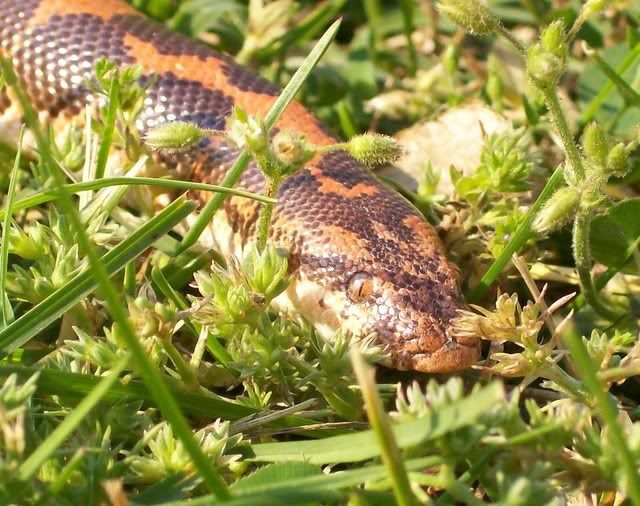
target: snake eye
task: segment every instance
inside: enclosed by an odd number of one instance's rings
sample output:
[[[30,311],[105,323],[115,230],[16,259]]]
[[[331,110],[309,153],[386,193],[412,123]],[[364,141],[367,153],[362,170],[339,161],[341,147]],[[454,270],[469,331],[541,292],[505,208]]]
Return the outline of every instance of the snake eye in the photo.
[[[363,272],[358,272],[352,276],[348,283],[347,291],[350,299],[354,302],[360,302],[368,298],[373,293],[373,276]]]

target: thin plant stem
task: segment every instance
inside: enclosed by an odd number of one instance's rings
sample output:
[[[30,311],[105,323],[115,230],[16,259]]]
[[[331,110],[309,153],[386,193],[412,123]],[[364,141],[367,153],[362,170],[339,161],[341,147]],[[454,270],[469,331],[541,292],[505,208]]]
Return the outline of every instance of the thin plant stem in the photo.
[[[615,311],[608,307],[600,298],[594,285],[591,273],[592,261],[590,246],[590,232],[592,213],[590,209],[579,208],[574,220],[573,231],[573,250],[576,267],[579,277],[582,290],[587,301],[596,311],[604,317],[613,320],[617,319],[620,315]]]
[[[552,381],[570,393],[582,402],[589,403],[589,393],[581,382],[578,381],[566,372],[558,365],[555,365],[546,367],[539,371],[540,376],[551,381]]]
[[[257,247],[260,252],[263,251],[266,246],[268,238],[271,219],[274,207],[274,203],[265,203],[261,208],[259,213],[257,229]],[[267,182],[267,187],[265,195],[270,198],[274,198],[276,195],[281,183],[281,178],[277,177],[270,177]]]
[[[104,129],[101,135],[101,139],[97,155],[95,176],[98,180],[104,176],[115,128],[117,111],[120,104],[120,92],[118,79],[113,78],[110,87]]]
[[[184,383],[187,389],[191,391],[197,391],[200,385],[197,376],[191,367],[189,366],[173,343],[168,339],[161,339],[160,341],[163,349],[176,368],[177,371]]]
[[[520,53],[523,58],[526,54],[526,50],[523,44],[507,29],[500,23],[498,21],[496,30],[497,29],[498,33],[514,46],[516,50]]]
[[[11,213],[7,213],[3,218],[2,231],[2,241],[0,249],[0,328],[4,329],[7,326],[11,310],[5,290],[8,265],[9,247],[10,243]],[[7,193],[6,206],[11,209],[14,200],[17,177],[21,159],[24,133],[24,124],[20,131],[18,143],[18,148],[14,162]]]
[[[414,30],[414,0],[401,0],[400,2],[403,18],[403,23],[404,33],[407,40],[407,45],[409,56],[409,66],[408,70],[410,76],[414,76],[417,69],[417,52],[412,37]]]
[[[367,24],[370,34],[369,48],[371,60],[375,62],[379,58],[377,53],[381,42],[381,37],[378,28],[380,24],[381,17],[381,8],[379,0],[363,0],[363,4],[368,23]]]
[[[555,88],[551,87],[547,87],[542,90],[545,101],[564,147],[566,156],[572,169],[574,170],[578,180],[584,180],[585,176],[585,170],[583,166],[581,157],[566,119],[566,115],[561,105]]]

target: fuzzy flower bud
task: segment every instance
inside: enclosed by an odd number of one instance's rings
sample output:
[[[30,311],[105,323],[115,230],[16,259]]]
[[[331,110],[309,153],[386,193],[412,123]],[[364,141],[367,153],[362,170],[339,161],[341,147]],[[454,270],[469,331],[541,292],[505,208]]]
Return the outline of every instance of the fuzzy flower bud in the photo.
[[[587,15],[591,15],[599,12],[603,10],[610,2],[610,0],[588,0],[584,5],[582,9]]]
[[[564,26],[561,21],[556,21],[548,26],[541,34],[539,42],[533,45],[529,50],[527,54],[527,62],[526,66],[528,75],[535,85],[541,88],[548,88],[555,85],[564,71],[568,52],[565,40]]]
[[[403,152],[402,148],[398,142],[390,136],[374,133],[365,133],[367,134],[358,135],[352,138],[343,146],[352,156],[365,165],[370,166],[377,166],[386,164],[395,161],[401,156]]]
[[[557,191],[549,199],[536,217],[532,225],[534,230],[541,233],[557,230],[571,221],[580,202],[580,196],[577,190],[571,187],[564,187]]]
[[[271,142],[271,149],[274,157],[280,164],[288,168],[298,169],[304,163],[314,156],[314,150],[306,143],[303,136],[289,131],[279,131],[273,138]]]
[[[600,12],[605,9],[610,2],[610,0],[588,0],[583,6],[579,14],[579,20],[581,25],[592,16]]]
[[[212,131],[198,127],[196,124],[190,122],[174,121],[149,130],[145,136],[145,142],[148,147],[159,150],[178,151],[187,149],[196,144],[204,138],[211,135]]]
[[[557,20],[546,27],[543,31],[540,37],[540,43],[545,50],[562,59],[566,59],[568,50],[566,45],[564,25],[561,20]]]
[[[448,16],[458,25],[465,30],[473,34],[486,35],[493,33],[498,25],[498,20],[490,10],[485,3],[480,0],[442,0],[437,4],[440,11]]]
[[[608,173],[614,176],[621,177],[627,174],[629,167],[628,160],[629,156],[623,143],[620,143],[612,147],[607,156],[605,166]]]
[[[583,149],[586,155],[595,162],[601,165],[604,164],[607,155],[608,147],[608,143],[604,133],[598,124],[592,121],[585,129],[582,139],[582,143]]]
[[[9,239],[10,251],[25,259],[32,260],[39,260],[48,252],[43,245],[47,245],[41,226],[30,227],[28,235],[21,228],[15,227],[10,228],[8,236]]]

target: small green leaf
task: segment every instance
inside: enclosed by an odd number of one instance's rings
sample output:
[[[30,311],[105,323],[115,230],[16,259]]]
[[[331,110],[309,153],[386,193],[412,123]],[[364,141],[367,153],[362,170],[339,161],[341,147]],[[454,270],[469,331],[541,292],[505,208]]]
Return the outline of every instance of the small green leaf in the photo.
[[[621,268],[626,264],[629,257],[629,252],[635,250],[640,244],[640,197],[621,202],[611,207],[607,213],[598,216],[593,219],[591,227],[591,240],[592,254],[595,260],[609,267],[617,266]],[[635,272],[631,264],[627,267]]]
[[[317,465],[304,462],[281,462],[270,464],[261,468],[249,475],[241,479],[230,487],[231,493],[247,493],[265,487],[273,486],[279,482],[283,482],[322,474],[321,468]]]

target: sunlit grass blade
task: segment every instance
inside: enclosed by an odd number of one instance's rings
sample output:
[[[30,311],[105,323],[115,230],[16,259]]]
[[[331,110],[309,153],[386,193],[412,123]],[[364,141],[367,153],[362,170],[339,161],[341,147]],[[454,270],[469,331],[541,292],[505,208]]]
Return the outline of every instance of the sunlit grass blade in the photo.
[[[42,369],[15,365],[0,365],[0,379],[4,380],[12,374],[16,374],[21,381],[25,381],[35,373],[39,374],[36,384],[38,395],[58,395],[66,397],[79,398],[85,396],[93,390],[99,382],[100,378],[90,375],[69,372],[46,368]],[[191,416],[209,419],[222,418],[229,420],[236,420],[257,414],[257,410],[229,400],[219,396],[207,396],[187,391],[172,384],[167,385],[182,409]],[[146,385],[137,379],[124,384],[118,382],[112,385],[102,398],[107,402],[128,401],[143,401],[154,405],[154,399]],[[282,428],[293,428],[315,422],[302,416],[290,416],[270,421],[265,425]]]
[[[543,189],[534,203],[530,208],[515,232],[503,249],[482,277],[477,286],[471,290],[466,295],[466,300],[470,302],[477,301],[486,292],[499,276],[510,261],[513,254],[519,253],[532,235],[532,225],[533,221],[544,204],[562,182],[564,177],[562,167],[558,167],[547,181]]]
[[[380,0],[362,0],[364,9],[367,19],[367,27],[370,33],[369,49],[370,53],[370,57],[373,62],[378,61],[378,51],[382,42],[382,38],[379,29],[382,17],[382,9]]]
[[[380,456],[380,449],[376,442],[376,438],[372,430],[358,433],[337,436],[314,441],[298,441],[256,444],[251,446],[250,461],[262,462],[305,461],[321,465],[342,462],[356,462]],[[453,403],[428,416],[415,420],[394,425],[393,432],[399,448],[405,448],[417,445],[473,423],[480,416],[487,411],[504,397],[504,390],[501,384],[495,382],[475,392],[473,396]]]
[[[31,339],[90,293],[96,290],[98,285],[93,276],[92,269],[88,269],[74,277],[67,283],[0,332],[0,349],[4,355],[11,352]],[[112,276],[125,266],[129,261],[137,257],[154,243],[158,238],[166,233],[189,215],[195,208],[195,204],[188,202],[184,197],[175,201],[139,229],[129,237],[103,256],[103,261],[108,275]]]
[[[581,124],[585,125],[593,119],[595,115],[600,109],[608,96],[614,88],[614,82],[609,80],[598,92],[594,98],[585,107],[580,119]],[[633,49],[626,54],[624,59],[620,65],[615,69],[615,73],[621,76],[629,69],[640,55],[640,44],[637,44]]]
[[[403,22],[403,26],[406,39],[409,56],[409,66],[408,70],[410,75],[415,75],[417,68],[417,54],[415,46],[413,42],[412,36],[414,32],[414,16],[415,4],[414,0],[401,0],[400,5],[402,10]]]
[[[338,491],[356,486],[366,482],[376,482],[387,478],[387,471],[384,465],[375,465],[368,467],[318,475],[278,481],[253,488],[249,488],[236,495],[230,500],[224,503],[233,506],[249,506],[283,504],[330,503],[344,499],[345,495]],[[405,460],[405,467],[410,471],[415,471],[431,468],[442,463],[444,458],[437,456]],[[184,506],[191,505],[196,506],[212,504],[213,497],[209,496],[189,500],[166,503],[165,506]],[[138,504],[133,497],[132,505]]]
[[[587,53],[591,59],[595,62],[602,71],[616,87],[627,103],[634,106],[639,107],[640,105],[640,94],[634,90],[618,72],[614,69],[595,51],[590,49]],[[629,54],[633,55],[633,51]]]
[[[0,246],[0,329],[4,329],[7,325],[12,313],[6,293],[6,279],[8,268],[8,263],[11,223],[11,213],[7,213],[3,218],[2,231],[2,242]],[[24,134],[24,125],[20,131],[18,142],[18,147],[14,162],[7,193],[6,206],[11,210],[14,200],[18,171],[21,159]]]
[[[417,499],[413,494],[401,454],[394,436],[391,423],[385,411],[375,384],[375,373],[372,367],[366,364],[360,353],[356,348],[352,348],[351,353],[353,368],[359,383],[370,423],[380,449],[381,459],[387,471],[397,503],[402,506],[418,505]]]
[[[91,181],[72,183],[63,186],[72,194],[89,190],[97,190],[108,187],[119,186],[148,186],[189,191],[206,191],[215,193],[219,192],[230,195],[256,200],[262,202],[275,202],[271,198],[223,186],[186,181],[144,177],[115,177],[111,178],[103,178]],[[56,190],[46,190],[16,200],[11,207],[13,212],[56,200],[60,197]],[[4,217],[5,208],[0,211],[0,216]]]
[[[613,400],[597,375],[598,367],[592,359],[581,337],[572,331],[565,335],[564,340],[570,352],[574,363],[583,380],[584,384],[593,397],[595,408],[599,414],[601,420],[606,426],[609,432],[611,443],[615,448],[621,462],[622,471],[626,474],[627,493],[634,504],[640,504],[640,476],[637,469],[636,456],[633,454],[622,428],[618,420],[618,410]]]
[[[325,25],[336,17],[345,4],[347,0],[329,0],[318,5],[309,13],[279,39],[276,39],[273,43],[259,51],[259,59],[262,60],[273,58],[278,54],[283,52],[283,48],[290,48],[306,41],[310,40],[318,34]]]
[[[327,49],[338,31],[341,20],[337,20],[329,28],[314,47],[278,97],[264,119],[267,129],[271,129],[275,124]],[[208,225],[216,212],[222,204],[225,198],[223,194],[213,196],[203,208],[197,220],[183,239],[176,253],[178,254],[195,244],[204,230]],[[251,160],[251,156],[247,150],[242,150],[220,185],[230,188],[236,184]]]
[[[95,176],[97,180],[104,176],[115,127],[117,111],[120,103],[120,92],[118,79],[114,78],[111,82],[109,93],[107,109],[104,123],[104,128],[102,132],[96,160],[96,169]]]
[[[32,477],[49,457],[64,443],[67,438],[75,429],[89,414],[101,400],[111,387],[118,379],[119,375],[126,367],[130,357],[126,356],[119,361],[99,382],[91,391],[65,418],[48,436],[20,465],[17,470],[18,478],[25,481]]]

